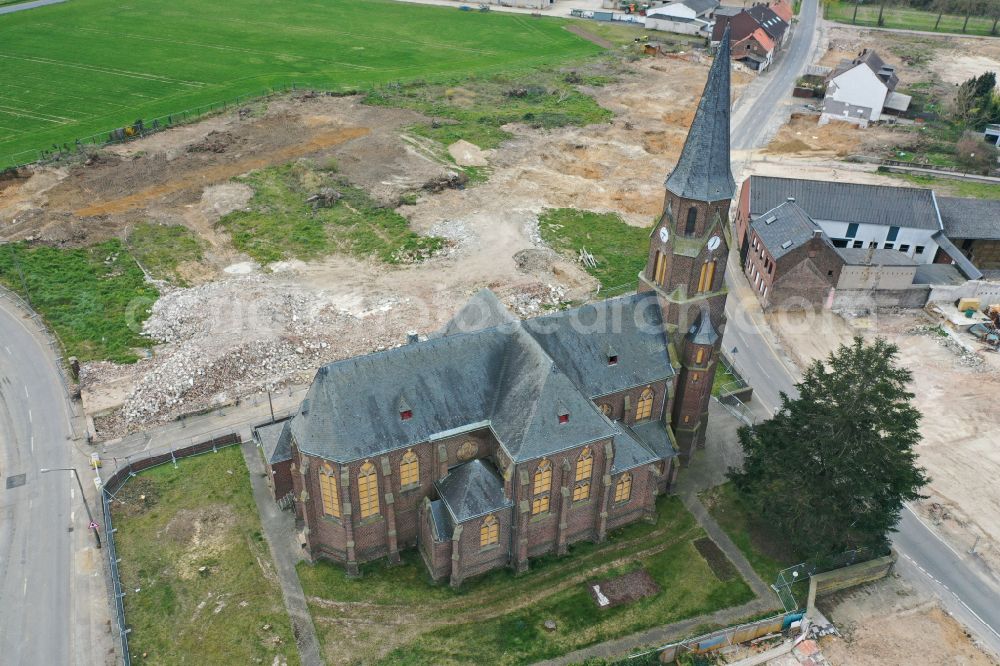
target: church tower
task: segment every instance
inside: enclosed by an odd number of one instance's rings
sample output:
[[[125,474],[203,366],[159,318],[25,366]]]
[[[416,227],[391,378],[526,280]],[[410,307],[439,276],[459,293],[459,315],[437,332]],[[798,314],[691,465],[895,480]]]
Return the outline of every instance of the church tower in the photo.
[[[730,47],[728,26],[713,64],[680,158],[665,182],[666,191],[662,215],[651,233],[647,265],[639,277],[638,292],[656,292],[671,346],[671,361],[677,374],[671,426],[681,453],[682,464],[687,465],[694,450],[704,446],[709,403],[725,321],[725,276],[729,246],[729,207],[736,188],[730,165]]]

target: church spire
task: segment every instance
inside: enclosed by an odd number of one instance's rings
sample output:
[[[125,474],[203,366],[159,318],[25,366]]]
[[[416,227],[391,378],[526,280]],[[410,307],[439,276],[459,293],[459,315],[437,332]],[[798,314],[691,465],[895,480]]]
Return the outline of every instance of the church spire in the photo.
[[[731,199],[735,192],[735,184],[730,165],[730,26],[727,26],[708,76],[706,84],[682,152],[677,164],[665,182],[668,190],[677,196],[688,199],[709,202]]]

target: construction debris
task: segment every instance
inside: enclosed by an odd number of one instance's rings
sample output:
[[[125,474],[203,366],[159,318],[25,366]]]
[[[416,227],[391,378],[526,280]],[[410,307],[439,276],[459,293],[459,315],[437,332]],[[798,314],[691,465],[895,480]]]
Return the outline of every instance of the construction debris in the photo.
[[[322,208],[330,208],[342,198],[342,194],[333,188],[325,187],[320,189],[317,193],[312,195],[306,199],[306,203],[311,204],[313,209]]]

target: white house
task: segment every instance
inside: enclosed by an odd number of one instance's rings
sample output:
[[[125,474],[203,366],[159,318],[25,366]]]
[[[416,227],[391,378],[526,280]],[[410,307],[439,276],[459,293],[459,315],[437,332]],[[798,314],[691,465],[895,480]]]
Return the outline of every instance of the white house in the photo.
[[[711,33],[714,11],[720,4],[718,0],[682,0],[646,12],[645,27],[649,29],[684,34],[707,36]]]
[[[908,108],[911,97],[894,92],[899,80],[893,67],[885,64],[873,51],[865,49],[854,60],[840,64],[829,76],[823,111],[819,121],[820,125],[836,120],[850,122],[866,128],[870,123],[885,119],[886,111],[900,113]]]

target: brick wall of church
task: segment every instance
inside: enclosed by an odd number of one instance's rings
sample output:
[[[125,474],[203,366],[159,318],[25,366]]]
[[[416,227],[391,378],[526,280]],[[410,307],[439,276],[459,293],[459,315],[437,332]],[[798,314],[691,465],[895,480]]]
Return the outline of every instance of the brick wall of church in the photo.
[[[429,504],[422,502],[418,511],[419,534],[420,532],[419,546],[422,558],[432,577],[437,582],[450,576],[451,570],[451,563],[452,545],[451,541],[434,541],[433,534],[432,520],[429,509]]]
[[[508,564],[511,540],[511,509],[507,509],[491,514],[496,517],[499,529],[498,544],[482,547],[480,530],[485,516],[476,518],[463,523],[460,531],[456,525],[456,537],[452,543],[452,553],[457,546],[459,554],[459,581],[453,581],[453,585],[465,579]]]
[[[628,471],[632,476],[632,488],[629,500],[621,502],[614,502],[615,489],[623,473],[613,475],[611,481],[611,492],[608,504],[608,530],[613,529],[636,521],[655,511],[655,501],[656,491],[655,486],[657,479],[649,464]]]
[[[621,421],[630,425],[635,424],[636,408],[639,398],[644,390],[649,386],[654,392],[654,401],[652,409],[652,418],[656,418],[665,412],[669,414],[672,396],[666,387],[672,386],[673,379],[672,379],[627,389],[628,390],[597,398],[593,401],[599,408],[603,405],[608,405],[612,408],[609,416],[612,420]],[[664,399],[668,401],[664,411]],[[665,374],[668,368],[663,368]],[[629,407],[626,411],[626,401]]]

